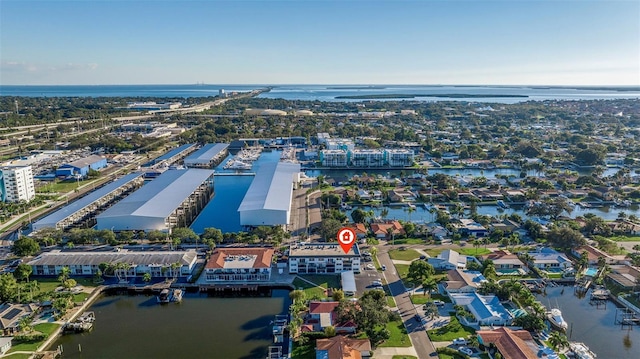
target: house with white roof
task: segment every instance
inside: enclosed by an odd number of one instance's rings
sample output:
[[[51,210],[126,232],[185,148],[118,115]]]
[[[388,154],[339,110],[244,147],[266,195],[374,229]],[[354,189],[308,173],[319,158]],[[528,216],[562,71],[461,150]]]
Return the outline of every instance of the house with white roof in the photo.
[[[467,257],[453,250],[448,249],[443,251],[436,257],[427,258],[428,263],[434,267],[434,269],[442,270],[461,269],[465,269],[467,262]]]
[[[507,325],[511,323],[514,317],[503,306],[495,295],[481,295],[475,292],[472,293],[456,293],[448,294],[454,303],[454,304],[463,306],[474,316],[474,320],[470,320],[467,318],[462,318],[462,322],[466,321],[468,325]]]
[[[553,249],[545,247],[533,252],[528,252],[528,254],[531,258],[529,265],[536,267],[541,270],[549,271],[553,271],[564,270],[572,267],[572,261],[563,254]]]
[[[447,272],[447,281],[444,282],[443,287],[448,294],[457,293],[468,293],[475,292],[486,279],[479,271],[466,271],[456,268]]]

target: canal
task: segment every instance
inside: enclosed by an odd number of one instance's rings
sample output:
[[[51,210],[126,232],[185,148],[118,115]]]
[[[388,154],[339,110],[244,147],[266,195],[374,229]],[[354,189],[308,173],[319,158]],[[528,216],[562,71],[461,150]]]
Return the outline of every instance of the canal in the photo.
[[[569,325],[567,332],[570,341],[584,342],[599,358],[608,359],[627,359],[640,357],[640,327],[637,326],[630,330],[627,326],[622,330],[620,325],[615,324],[616,314],[620,315],[620,309],[611,301],[606,301],[606,307],[591,305],[589,299],[589,293],[585,298],[580,299],[574,295],[573,286],[547,287],[546,295],[540,294],[535,297],[547,308],[557,307],[562,311],[563,317]]]
[[[266,358],[268,347],[272,342],[271,322],[275,315],[286,313],[290,303],[287,290],[273,290],[270,297],[235,297],[225,298],[194,294],[186,294],[181,303],[157,304],[155,296],[136,295],[138,296],[105,295],[100,297],[88,310],[95,312],[96,320],[92,331],[84,334],[71,334],[60,337],[51,348],[61,345],[64,352],[62,358],[141,358]]]

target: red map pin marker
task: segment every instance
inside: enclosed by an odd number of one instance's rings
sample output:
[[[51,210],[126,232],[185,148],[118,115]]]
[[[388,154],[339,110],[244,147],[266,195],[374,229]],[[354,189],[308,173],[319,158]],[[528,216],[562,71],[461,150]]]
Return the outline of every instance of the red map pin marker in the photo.
[[[344,227],[338,231],[337,235],[337,239],[341,247],[345,253],[348,253],[354,244],[356,239],[356,232],[352,228]]]

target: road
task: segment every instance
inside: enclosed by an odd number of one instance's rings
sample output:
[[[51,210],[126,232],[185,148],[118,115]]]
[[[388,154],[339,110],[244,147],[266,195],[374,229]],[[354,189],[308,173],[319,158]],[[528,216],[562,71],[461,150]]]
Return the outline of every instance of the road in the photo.
[[[414,306],[411,302],[409,294],[401,280],[387,252],[388,249],[380,247],[379,251],[377,255],[380,265],[385,265],[387,269],[383,274],[387,282],[389,289],[395,300],[399,310],[403,322],[419,358],[425,358],[437,357],[437,353],[433,344],[430,340],[422,324],[415,319],[417,314]]]

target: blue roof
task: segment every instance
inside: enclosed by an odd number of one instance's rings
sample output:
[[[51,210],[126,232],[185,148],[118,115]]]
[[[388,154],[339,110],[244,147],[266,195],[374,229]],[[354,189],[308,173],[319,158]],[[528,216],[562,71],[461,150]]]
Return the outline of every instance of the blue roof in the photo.
[[[131,173],[120,178],[100,188],[77,200],[44,217],[33,224],[33,229],[39,229],[49,227],[54,228],[57,223],[70,216],[87,206],[141,176],[142,176],[142,173]]]
[[[168,170],[156,178],[102,213],[97,218],[132,216],[162,218],[167,218],[187,198],[204,182],[213,175],[213,171],[205,169],[189,169],[187,170]]]
[[[207,144],[184,159],[185,165],[192,164],[205,164],[209,162],[222,152],[228,148],[229,144],[218,143],[213,144]]]
[[[186,144],[181,146],[180,146],[159,157],[153,160],[152,163],[157,163],[162,161],[167,160],[181,153],[194,146],[194,144]]]

